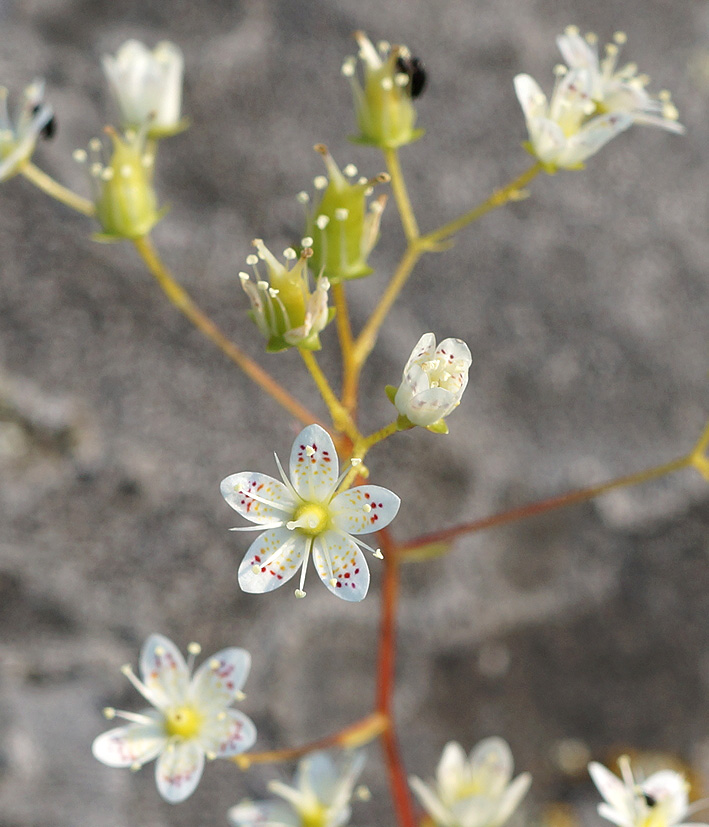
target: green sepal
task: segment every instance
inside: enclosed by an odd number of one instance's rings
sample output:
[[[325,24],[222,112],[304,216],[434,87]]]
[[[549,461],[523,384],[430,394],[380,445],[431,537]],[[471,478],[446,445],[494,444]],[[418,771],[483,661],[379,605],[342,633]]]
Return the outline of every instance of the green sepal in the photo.
[[[171,209],[171,205],[166,205],[157,212],[153,221],[144,231],[139,233],[127,235],[97,232],[91,234],[91,239],[100,243],[113,243],[126,240],[133,241],[146,237],[152,229]]]
[[[396,149],[419,140],[425,133],[425,129],[421,128],[416,128],[411,131],[410,135],[407,139],[403,139],[397,142],[385,144],[362,135],[354,135],[348,136],[348,140],[352,143],[360,145],[373,146],[382,149]]]
[[[433,433],[444,434],[449,434],[449,429],[447,424],[443,418],[442,418],[432,424],[424,427],[428,430]]]
[[[385,392],[389,400],[393,404],[395,404],[395,397],[397,393],[398,388],[392,385],[385,385]]]
[[[359,279],[374,273],[374,269],[368,266],[363,266],[363,267],[343,275],[331,275],[326,273],[328,279],[332,285],[338,284],[347,281]]]
[[[417,427],[405,415],[401,414],[397,418],[396,423],[398,431],[408,430],[412,428]]]

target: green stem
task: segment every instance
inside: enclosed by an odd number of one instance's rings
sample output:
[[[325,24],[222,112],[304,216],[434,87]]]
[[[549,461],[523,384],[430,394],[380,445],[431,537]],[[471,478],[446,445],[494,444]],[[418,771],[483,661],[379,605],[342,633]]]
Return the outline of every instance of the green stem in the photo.
[[[312,351],[299,348],[300,354],[318,389],[329,410],[335,429],[347,434],[354,443],[361,439],[361,435],[348,412],[338,399],[325,375],[322,371]]]
[[[78,212],[90,217],[95,214],[95,208],[93,202],[80,196],[57,182],[53,178],[33,164],[31,161],[27,160],[20,166],[19,171],[25,178],[46,194]]]
[[[419,230],[401,169],[397,149],[383,149],[388,170],[391,177],[391,185],[407,241],[410,243],[419,237]]]

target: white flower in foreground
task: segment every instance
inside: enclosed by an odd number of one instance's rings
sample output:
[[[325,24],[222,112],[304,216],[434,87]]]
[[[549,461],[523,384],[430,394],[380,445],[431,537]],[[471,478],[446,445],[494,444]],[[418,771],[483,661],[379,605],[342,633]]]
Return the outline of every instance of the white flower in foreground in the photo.
[[[472,359],[469,348],[462,340],[451,338],[443,340],[437,348],[434,333],[427,333],[422,336],[412,352],[404,369],[402,381],[393,399],[396,409],[412,423],[426,427],[439,423],[457,407],[468,382],[468,372]],[[439,426],[439,430],[447,430]]]
[[[619,827],[689,827],[683,820],[690,810],[688,803],[689,784],[681,774],[671,770],[657,771],[643,781],[634,780],[628,756],[622,756],[618,762],[621,772],[622,780],[601,764],[594,762],[590,763],[588,769],[595,784],[605,801],[598,806],[598,814]],[[692,825],[692,827],[706,827],[706,825]]]
[[[346,755],[341,761],[335,762],[327,752],[315,752],[301,759],[292,786],[273,780],[269,785],[270,790],[288,803],[277,801],[243,802],[228,810],[228,819],[232,827],[331,827],[340,827],[348,822],[351,813],[350,804],[354,786],[362,770],[365,759],[364,753],[358,752]]]
[[[421,803],[438,827],[499,827],[510,817],[526,793],[531,783],[531,775],[525,772],[512,781],[513,758],[508,744],[502,738],[490,737],[477,744],[467,758],[460,744],[450,741],[444,748],[436,773],[435,789],[414,776],[410,778],[410,785]]]
[[[662,92],[656,100],[646,92],[647,76],[637,74],[637,65],[629,63],[617,69],[619,45],[625,42],[625,34],[617,33],[615,43],[607,45],[604,59],[599,59],[595,35],[580,36],[577,27],[568,27],[564,35],[558,37],[557,42],[568,67],[561,65],[556,67],[557,82],[549,101],[535,80],[525,73],[514,78],[516,93],[524,113],[530,138],[529,149],[547,168],[581,168],[585,160],[595,153],[614,137],[635,123],[655,125],[677,133],[685,131],[677,121],[677,112],[667,92]]]
[[[32,156],[38,138],[43,134],[50,138],[53,131],[53,111],[47,104],[43,103],[44,81],[37,79],[24,90],[23,100],[13,121],[10,117],[7,104],[8,92],[5,87],[0,87],[0,181],[4,181],[19,171],[20,165]]]
[[[337,488],[348,471],[338,478],[338,458],[331,436],[319,425],[309,425],[297,436],[290,454],[290,481],[286,476],[276,455],[276,462],[283,482],[258,472],[241,472],[225,478],[221,484],[221,492],[228,504],[244,517],[258,525],[231,530],[265,530],[250,546],[239,568],[238,577],[241,588],[246,592],[259,593],[269,592],[284,584],[302,567],[300,585],[294,594],[302,598],[308,557],[312,553],[318,575],[332,593],[348,601],[360,601],[365,597],[369,584],[369,570],[360,546],[381,557],[381,553],[353,536],[374,532],[388,525],[398,513],[400,499],[390,491],[379,486],[361,485],[336,494]]]
[[[194,658],[200,647],[194,643],[189,646],[190,658],[186,664],[178,648],[165,636],[154,634],[145,641],[140,654],[141,682],[127,665],[122,670],[144,697],[155,707],[137,714],[108,708],[105,713],[108,718],[121,717],[132,723],[108,731],[96,738],[92,748],[95,757],[108,766],[137,768],[157,757],[156,786],[164,799],[172,803],[182,802],[194,791],[202,775],[205,758],[226,758],[247,750],[256,740],[255,724],[245,715],[229,706],[239,697],[250,667],[250,653],[240,648],[223,649],[207,659],[191,677]]]
[[[160,42],[152,52],[142,43],[136,40],[128,40],[119,49],[116,55],[103,55],[102,63],[110,88],[119,108],[123,127],[140,128],[145,125],[149,126],[148,135],[154,138],[167,137],[184,129],[188,123],[180,118],[184,61],[182,51],[174,44],[166,41]]]

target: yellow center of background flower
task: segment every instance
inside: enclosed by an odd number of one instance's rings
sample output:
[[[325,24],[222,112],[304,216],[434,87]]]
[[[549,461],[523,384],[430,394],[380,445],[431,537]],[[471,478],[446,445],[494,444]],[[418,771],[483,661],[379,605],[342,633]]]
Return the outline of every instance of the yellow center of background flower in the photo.
[[[185,739],[189,739],[195,737],[198,733],[202,724],[203,716],[192,707],[188,706],[184,706],[169,711],[166,716],[165,728],[169,737],[176,736]]]

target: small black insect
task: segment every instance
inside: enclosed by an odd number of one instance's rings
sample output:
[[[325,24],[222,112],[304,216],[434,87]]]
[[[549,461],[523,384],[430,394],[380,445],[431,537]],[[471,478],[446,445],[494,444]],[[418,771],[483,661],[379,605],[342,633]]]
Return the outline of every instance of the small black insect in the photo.
[[[397,59],[396,63],[397,71],[401,73],[406,74],[409,78],[408,88],[411,98],[417,98],[423,93],[427,80],[427,75],[424,63],[417,57],[410,56],[406,57],[400,55]]]
[[[52,139],[56,133],[57,129],[57,122],[55,116],[52,116],[40,132],[40,137],[47,139]],[[35,115],[39,112],[41,105],[37,103],[32,110],[32,114]]]
[[[642,794],[648,807],[654,807],[657,802],[656,798],[647,792],[643,792]]]

